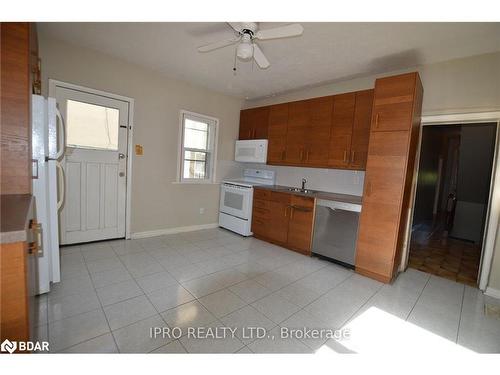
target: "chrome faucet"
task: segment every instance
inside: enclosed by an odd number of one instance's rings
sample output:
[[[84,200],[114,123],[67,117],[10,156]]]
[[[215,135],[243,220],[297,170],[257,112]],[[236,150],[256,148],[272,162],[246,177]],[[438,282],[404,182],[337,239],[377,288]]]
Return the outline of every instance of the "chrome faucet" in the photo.
[[[301,190],[305,191],[303,190],[305,190],[305,185],[307,182],[308,181],[304,178],[302,178],[302,186]]]

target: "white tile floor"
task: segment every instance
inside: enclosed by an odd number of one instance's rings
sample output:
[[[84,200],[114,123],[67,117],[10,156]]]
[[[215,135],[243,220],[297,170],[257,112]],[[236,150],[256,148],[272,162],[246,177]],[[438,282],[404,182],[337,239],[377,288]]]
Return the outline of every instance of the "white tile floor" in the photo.
[[[253,238],[243,238],[225,230],[214,229],[131,241],[121,240],[61,248],[61,258],[63,281],[55,285],[50,293],[38,298],[39,306],[37,333],[39,340],[49,339],[51,352],[146,352],[163,353],[206,352],[304,353],[402,351],[451,351],[500,352],[500,321],[483,315],[483,294],[476,289],[410,269],[399,276],[393,285],[384,285],[329,262],[307,257]],[[342,340],[331,338],[279,338],[280,327],[297,328],[349,328],[350,337]],[[235,329],[235,337],[224,339],[195,339],[187,335],[188,327],[230,327]],[[150,327],[180,327],[182,338],[150,338]],[[242,327],[263,327],[270,333],[264,338],[257,339],[244,336]]]

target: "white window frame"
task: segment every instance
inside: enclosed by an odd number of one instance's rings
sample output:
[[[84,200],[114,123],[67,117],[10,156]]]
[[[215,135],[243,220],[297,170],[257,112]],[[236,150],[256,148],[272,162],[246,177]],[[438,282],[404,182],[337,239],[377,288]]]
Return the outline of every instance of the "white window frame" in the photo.
[[[217,154],[218,136],[218,127],[219,121],[217,118],[181,109],[179,119],[179,131],[178,152],[177,175],[176,183],[197,184],[208,184],[215,183],[216,175]],[[208,146],[210,160],[207,160],[208,168],[207,173],[209,177],[204,179],[188,178],[183,178],[184,164],[184,120],[186,117],[195,120],[205,121],[209,123]]]

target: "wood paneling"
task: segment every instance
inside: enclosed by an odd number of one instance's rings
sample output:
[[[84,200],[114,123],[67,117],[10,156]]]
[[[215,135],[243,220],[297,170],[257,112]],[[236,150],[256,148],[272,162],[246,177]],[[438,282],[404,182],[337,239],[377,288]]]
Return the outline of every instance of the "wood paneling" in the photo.
[[[0,113],[1,131],[1,149],[0,153],[1,163],[1,181],[0,190],[2,194],[31,194],[31,151],[30,102],[30,45],[29,40],[30,30],[29,23],[1,23],[1,80],[0,93],[1,109]]]
[[[405,234],[411,186],[414,168],[416,147],[420,125],[420,116],[423,91],[417,72],[399,76],[380,79],[376,81],[374,103],[383,102],[384,110],[390,114],[392,105],[398,116],[393,116],[391,120],[382,122],[373,115],[366,169],[362,211],[360,219],[356,255],[356,271],[384,282],[390,282],[398,270]],[[411,106],[408,113],[401,112],[401,96],[411,96]]]
[[[268,131],[268,164],[279,164],[285,162],[286,142],[288,118],[288,103],[270,106],[269,110]]]
[[[329,166],[333,168],[347,168],[349,164],[351,142],[353,121],[354,121],[355,100],[356,98],[355,93],[349,93],[347,94],[335,95],[334,99],[333,112],[330,141],[329,159],[328,162]]]

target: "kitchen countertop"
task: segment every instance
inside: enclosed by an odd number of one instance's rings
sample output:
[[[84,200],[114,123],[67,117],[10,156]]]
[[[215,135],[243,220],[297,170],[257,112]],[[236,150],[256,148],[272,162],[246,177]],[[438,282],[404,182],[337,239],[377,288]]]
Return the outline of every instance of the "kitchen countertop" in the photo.
[[[280,192],[284,192],[297,195],[319,199],[336,201],[340,202],[356,204],[362,205],[362,197],[353,195],[344,194],[328,192],[311,189],[312,193],[304,193],[293,191],[287,190],[294,187],[279,185],[259,185],[255,188],[265,189]]]
[[[29,225],[32,203],[34,199],[32,195],[28,194],[15,194],[11,195],[1,195],[0,202],[0,244],[19,242],[27,241],[27,230]]]

